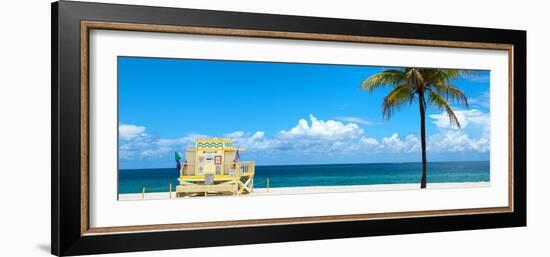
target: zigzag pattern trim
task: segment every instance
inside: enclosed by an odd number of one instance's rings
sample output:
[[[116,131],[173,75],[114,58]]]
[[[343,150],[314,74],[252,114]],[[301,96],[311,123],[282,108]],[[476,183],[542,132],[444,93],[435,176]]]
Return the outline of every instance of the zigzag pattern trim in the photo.
[[[210,142],[205,142],[203,143],[197,143],[197,147],[200,148],[221,148],[223,147],[223,143],[221,142],[216,142],[208,143]]]

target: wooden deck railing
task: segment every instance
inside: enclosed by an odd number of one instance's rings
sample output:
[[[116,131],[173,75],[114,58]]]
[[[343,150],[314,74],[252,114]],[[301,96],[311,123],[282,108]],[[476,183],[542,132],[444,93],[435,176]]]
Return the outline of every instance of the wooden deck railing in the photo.
[[[226,162],[219,167],[223,167],[215,174],[218,175],[241,176],[247,173],[253,173],[255,170],[255,162],[251,161],[244,162]],[[180,176],[194,176],[199,174],[195,174],[196,167],[195,163],[183,163],[180,172]]]

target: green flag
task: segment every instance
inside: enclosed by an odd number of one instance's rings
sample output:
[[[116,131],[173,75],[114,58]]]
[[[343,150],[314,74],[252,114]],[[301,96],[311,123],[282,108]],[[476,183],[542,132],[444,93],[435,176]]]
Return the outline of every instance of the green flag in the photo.
[[[179,160],[181,159],[180,155],[176,152],[175,151],[175,155],[176,167],[177,171],[181,171],[181,164]]]

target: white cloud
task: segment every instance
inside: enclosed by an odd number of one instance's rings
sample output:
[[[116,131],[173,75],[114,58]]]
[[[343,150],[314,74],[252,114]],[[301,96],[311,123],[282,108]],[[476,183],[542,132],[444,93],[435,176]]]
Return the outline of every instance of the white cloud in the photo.
[[[428,151],[439,152],[462,152],[473,151],[483,153],[487,153],[490,149],[490,141],[487,137],[483,136],[476,139],[470,138],[464,131],[460,130],[449,130],[444,132],[435,134],[428,138]]]
[[[374,138],[369,137],[369,138],[363,136],[363,137],[360,138],[359,142],[364,145],[371,146],[378,146],[379,144],[378,140]]]
[[[119,138],[123,140],[130,140],[136,137],[141,136],[145,136],[145,127],[141,126],[132,125],[124,124],[120,124],[119,127]]]
[[[357,145],[357,141],[364,133],[362,129],[355,123],[344,123],[333,120],[320,120],[310,114],[310,122],[301,118],[295,126],[287,130],[282,130],[270,137],[266,135],[264,131],[257,131],[253,133],[249,133],[237,131],[226,134],[224,136],[232,138],[236,140],[236,145],[246,148],[251,152],[265,151],[269,152],[286,151],[284,152],[294,151],[302,153],[311,153],[347,151],[354,145]]]
[[[294,138],[307,138],[329,140],[340,140],[360,137],[363,133],[363,129],[359,128],[358,124],[352,123],[345,124],[341,122],[333,120],[329,120],[325,121],[319,120],[314,116],[310,115],[311,126],[305,119],[300,119],[297,125],[289,130],[290,131],[283,130],[279,132],[278,137],[287,139]]]
[[[335,119],[340,121],[356,123],[356,124],[371,125],[374,123],[370,121],[359,117],[348,116],[344,116],[342,117],[336,117]]]
[[[186,147],[190,147],[194,145],[194,141],[199,138],[208,138],[208,136],[207,135],[199,134],[188,134],[185,136],[177,138],[167,139],[162,138],[158,139],[154,142],[157,145],[161,147],[182,146]]]
[[[363,137],[358,141],[362,146],[376,151],[377,152],[406,153],[415,152],[419,151],[421,146],[420,143],[420,139],[416,135],[412,134],[407,135],[404,139],[401,139],[397,133],[393,133],[390,137],[383,137],[380,141],[374,138]]]
[[[420,153],[421,146],[419,136],[415,134],[409,134],[401,138],[397,132],[385,137],[377,138],[368,135],[355,123],[351,122],[347,123],[334,120],[320,120],[311,114],[308,120],[300,119],[295,126],[287,130],[282,130],[269,137],[264,131],[249,132],[234,131],[220,136],[236,139],[235,145],[245,148],[252,154],[277,156],[276,154],[281,153],[293,155],[321,154],[334,155],[341,155],[373,153]],[[476,152],[485,153],[489,151],[490,143],[488,130],[489,114],[475,110],[456,112],[464,127],[476,128],[475,125],[485,129],[478,138],[473,138],[463,130],[459,130],[449,125],[448,118],[445,113],[429,115],[435,125],[439,128],[438,132],[427,137],[427,152]],[[187,147],[193,146],[196,138],[208,138],[210,135],[196,134],[189,134],[176,138],[155,138],[145,133],[145,127],[130,125],[122,125],[121,136],[120,155],[120,159],[149,158],[161,158],[169,156],[172,151],[183,151]]]
[[[470,124],[487,127],[487,129],[490,125],[490,114],[482,112],[476,109],[469,110],[459,110],[453,111],[458,119],[462,129],[466,128]],[[430,114],[429,117],[434,119],[433,124],[440,128],[449,129],[449,128],[454,129],[459,129],[456,125],[450,123],[447,113],[444,111],[438,114]]]
[[[441,130],[437,133],[428,137],[428,147],[429,151],[440,152],[466,152],[471,151],[483,153],[490,152],[490,113],[483,112],[476,109],[470,110],[457,110],[455,113],[461,125],[462,131],[455,126],[450,124],[446,113],[434,114],[430,115],[430,118],[434,119],[433,123]],[[473,138],[465,131],[472,132],[479,135],[477,137]]]
[[[181,151],[187,147],[193,146],[196,138],[207,138],[207,135],[197,134],[189,134],[185,136],[177,138],[156,138],[144,133],[135,133],[129,133],[125,134],[125,138],[119,137],[124,140],[122,141],[119,147],[119,157],[123,160],[150,158],[159,158],[167,156],[174,151]],[[145,127],[135,126],[131,125],[132,129],[127,129],[126,132],[129,131],[133,132],[138,131],[145,131]],[[132,127],[140,128],[139,130]]]
[[[224,133],[224,137],[231,138],[238,138],[244,136],[244,132],[242,131],[236,131],[234,132],[229,133],[225,134]]]
[[[119,149],[119,156],[122,160],[138,158],[142,158],[143,152],[146,150],[151,148],[152,142],[152,138],[147,135],[142,136],[136,136],[122,142],[120,142]]]
[[[468,103],[472,106],[482,106],[480,107],[490,108],[490,91],[488,90],[484,92],[478,97],[468,99]]]
[[[255,151],[269,150],[273,150],[279,148],[282,142],[276,139],[266,137],[264,131],[256,131],[255,133],[249,134],[243,133],[235,134],[239,137],[231,137],[236,140],[236,145],[243,147],[247,149],[251,149]]]

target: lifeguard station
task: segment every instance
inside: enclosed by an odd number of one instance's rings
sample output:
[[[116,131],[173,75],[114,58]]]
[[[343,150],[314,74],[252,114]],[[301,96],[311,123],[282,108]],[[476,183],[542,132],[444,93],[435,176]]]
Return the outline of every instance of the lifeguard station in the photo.
[[[253,161],[241,162],[239,152],[245,149],[233,147],[234,140],[226,138],[211,138],[209,139],[199,139],[195,140],[195,147],[186,149],[184,161],[180,169],[179,185],[176,188],[176,197],[196,196],[219,195],[236,195],[249,194],[253,192],[254,174],[255,163]]]

